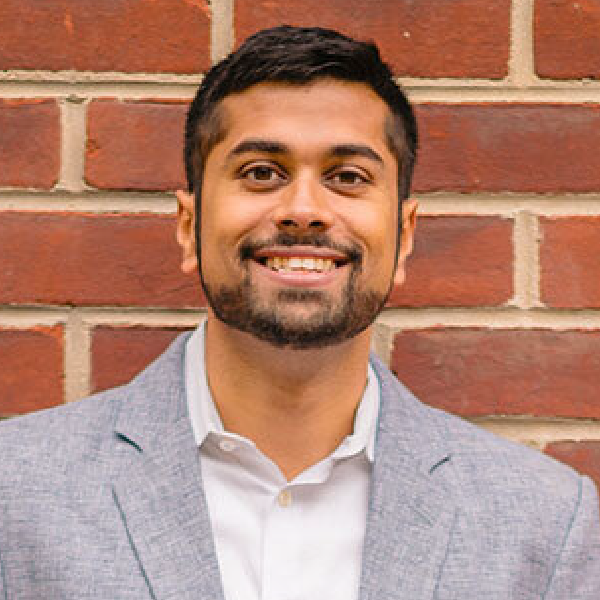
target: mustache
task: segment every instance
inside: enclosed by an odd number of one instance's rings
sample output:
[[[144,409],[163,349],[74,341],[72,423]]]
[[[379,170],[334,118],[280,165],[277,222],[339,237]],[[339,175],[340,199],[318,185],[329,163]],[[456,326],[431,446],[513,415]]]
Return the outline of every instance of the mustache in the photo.
[[[239,251],[241,260],[252,259],[256,253],[268,247],[277,246],[292,247],[297,245],[302,246],[312,246],[318,248],[327,248],[346,256],[349,262],[357,263],[361,263],[363,254],[358,243],[349,243],[345,244],[337,242],[331,239],[329,235],[322,233],[291,234],[287,232],[280,232],[269,238],[260,240],[245,240],[240,246]]]

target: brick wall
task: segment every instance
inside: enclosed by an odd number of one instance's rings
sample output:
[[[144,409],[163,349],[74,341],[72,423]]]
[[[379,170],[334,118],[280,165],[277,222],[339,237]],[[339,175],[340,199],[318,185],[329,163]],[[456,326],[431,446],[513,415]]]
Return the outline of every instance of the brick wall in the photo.
[[[366,0],[280,0],[276,2],[232,0],[129,0],[97,4],[75,0],[3,0],[0,10],[0,414],[7,416],[75,400],[93,391],[126,381],[183,329],[195,325],[204,305],[195,280],[179,275],[179,253],[174,241],[174,188],[183,185],[180,142],[186,104],[207,67],[258,28],[283,22],[332,26],[361,37],[375,38],[417,107],[423,143],[415,184],[422,215],[405,288],[395,290],[378,325],[373,347],[424,401],[463,415],[507,437],[534,445],[600,479],[600,146],[600,0],[380,0],[375,4]]]

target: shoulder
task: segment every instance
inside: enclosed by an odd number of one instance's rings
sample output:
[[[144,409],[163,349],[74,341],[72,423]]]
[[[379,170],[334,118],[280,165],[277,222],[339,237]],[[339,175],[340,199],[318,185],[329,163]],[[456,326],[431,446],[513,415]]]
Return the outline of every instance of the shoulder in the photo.
[[[581,492],[582,478],[574,469],[547,456],[539,449],[505,439],[458,417],[427,406],[426,411],[437,429],[445,435],[451,466],[449,475],[452,479],[454,490],[462,496],[488,498],[495,506],[515,509],[525,512],[529,509],[538,512],[545,506],[552,506],[558,510],[573,511]]]
[[[507,513],[533,511],[538,513],[546,507],[572,512],[582,493],[582,486],[594,494],[593,487],[573,469],[547,456],[539,450],[500,437],[459,417],[421,403],[382,363],[377,364],[382,392],[382,418],[388,427],[401,431],[401,439],[408,439],[413,447],[412,452],[431,469],[432,476],[440,481],[466,504],[501,510],[506,509]]]
[[[2,458],[0,465],[0,486],[15,486],[28,480],[41,482],[47,477],[56,477],[70,472],[76,463],[101,459],[114,433],[114,424],[120,401],[125,393],[123,388],[116,388],[72,403],[18,417],[14,417],[0,423],[0,451]]]
[[[3,458],[0,465],[14,459],[22,464],[41,461],[47,456],[54,460],[62,456],[77,455],[84,451],[99,450],[107,440],[113,440],[118,419],[126,418],[131,421],[159,421],[168,419],[170,412],[181,412],[182,392],[184,388],[183,375],[184,348],[190,333],[184,333],[176,338],[164,353],[149,365],[128,384],[95,394],[72,403],[18,417],[11,418],[0,423],[0,450]]]

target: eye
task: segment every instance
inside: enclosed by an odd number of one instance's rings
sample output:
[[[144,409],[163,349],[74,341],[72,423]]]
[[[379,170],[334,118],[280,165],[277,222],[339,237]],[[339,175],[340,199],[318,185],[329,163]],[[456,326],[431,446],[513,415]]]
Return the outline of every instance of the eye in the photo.
[[[360,186],[369,183],[370,180],[368,176],[362,172],[355,169],[343,168],[345,169],[339,169],[333,172],[329,175],[329,179],[332,184],[343,188]]]
[[[253,184],[272,184],[283,180],[283,175],[276,169],[269,165],[260,164],[249,166],[243,169],[240,174],[241,178]]]

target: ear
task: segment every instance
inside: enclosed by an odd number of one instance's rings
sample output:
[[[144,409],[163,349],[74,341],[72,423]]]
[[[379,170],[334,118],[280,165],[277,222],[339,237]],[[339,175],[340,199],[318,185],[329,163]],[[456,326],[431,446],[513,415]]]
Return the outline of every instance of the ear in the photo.
[[[198,263],[196,250],[195,231],[195,207],[194,196],[182,190],[178,190],[176,194],[178,205],[176,238],[178,243],[182,250],[182,256],[181,269],[185,274],[197,271]]]
[[[394,285],[402,285],[405,280],[405,266],[406,260],[413,250],[414,237],[416,226],[418,202],[413,199],[407,199],[402,202],[402,227],[401,238],[394,280]]]

